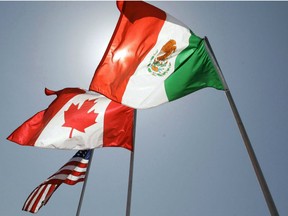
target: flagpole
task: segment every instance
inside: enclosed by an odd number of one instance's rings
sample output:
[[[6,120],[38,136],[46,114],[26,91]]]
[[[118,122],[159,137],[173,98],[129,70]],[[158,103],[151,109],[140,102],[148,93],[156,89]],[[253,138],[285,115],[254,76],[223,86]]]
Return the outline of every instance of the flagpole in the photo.
[[[81,209],[82,205],[82,203],[85,191],[88,178],[90,169],[91,162],[93,157],[94,149],[92,149],[91,152],[90,158],[88,164],[85,177],[84,182],[83,184],[81,193],[78,205],[76,216],[79,216],[80,214]]]
[[[130,216],[131,207],[132,191],[133,176],[134,164],[134,159],[135,145],[136,125],[137,111],[135,108],[134,112],[134,116],[133,133],[133,151],[131,151],[130,156],[130,164],[129,173],[128,188],[127,197],[126,212],[126,216]]]
[[[278,212],[267,184],[264,176],[261,169],[254,151],[247,133],[239,113],[235,104],[231,93],[226,82],[222,72],[215,56],[209,42],[207,37],[205,37],[206,47],[209,54],[215,66],[224,86],[226,96],[228,100],[230,105],[242,137],[244,143],[249,156],[253,166],[255,172],[259,183],[260,185],[264,196],[271,215],[272,216],[279,216]]]

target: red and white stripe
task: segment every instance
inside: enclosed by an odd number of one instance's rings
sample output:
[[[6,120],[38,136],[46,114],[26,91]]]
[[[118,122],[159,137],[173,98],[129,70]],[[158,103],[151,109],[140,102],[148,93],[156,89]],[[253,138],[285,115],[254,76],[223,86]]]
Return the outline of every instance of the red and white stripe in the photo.
[[[81,157],[74,157],[54,174],[46,180],[35,189],[34,189],[25,202],[22,210],[34,213],[38,212],[39,209],[48,202],[49,199],[59,186],[64,183],[71,185],[84,181],[87,167],[89,160],[85,159]]]

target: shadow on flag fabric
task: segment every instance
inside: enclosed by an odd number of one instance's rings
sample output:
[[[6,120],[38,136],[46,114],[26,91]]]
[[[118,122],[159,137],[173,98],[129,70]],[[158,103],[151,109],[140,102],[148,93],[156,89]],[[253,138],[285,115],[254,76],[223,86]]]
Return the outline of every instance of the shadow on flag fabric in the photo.
[[[40,208],[47,203],[52,195],[61,184],[64,183],[70,185],[75,185],[76,183],[84,181],[88,164],[91,154],[91,150],[80,150],[63,166],[55,173],[37,187],[32,192],[26,200],[22,209],[23,211],[27,211],[33,213],[37,213]]]
[[[24,146],[32,146],[44,148],[71,149],[83,150],[84,149],[92,149],[100,147],[122,147],[132,151],[133,149],[133,132],[134,110],[121,104],[114,102],[102,95],[97,93],[77,88],[66,88],[59,91],[53,91],[45,89],[46,95],[56,95],[57,97],[49,106],[47,109],[39,112],[25,122],[10,135],[7,139]]]
[[[90,85],[90,90],[98,92],[113,100],[133,108],[150,108],[182,97],[205,87],[212,87],[221,90],[225,89],[224,88],[218,76],[217,71],[205,47],[205,40],[195,35],[192,31],[179,21],[163,11],[147,3],[140,1],[117,1],[117,6],[121,14],[109,44],[103,57],[96,70]]]

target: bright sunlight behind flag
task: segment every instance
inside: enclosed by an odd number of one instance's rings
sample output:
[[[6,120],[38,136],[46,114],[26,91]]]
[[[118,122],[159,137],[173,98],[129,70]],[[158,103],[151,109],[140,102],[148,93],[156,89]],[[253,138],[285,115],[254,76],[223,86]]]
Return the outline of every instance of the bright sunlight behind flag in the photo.
[[[26,200],[22,209],[22,210],[27,211],[32,213],[36,213],[42,206],[46,204],[52,195],[61,184],[64,183],[69,185],[73,185],[80,182],[84,181],[87,167],[91,154],[91,150],[80,150],[62,167],[54,174],[51,176],[36,188],[32,192]]]
[[[115,101],[134,108],[147,108],[156,106],[166,102],[172,101],[203,88],[210,87],[223,90],[223,86],[218,76],[217,70],[210,57],[205,45],[205,40],[198,37],[188,28],[178,20],[161,10],[147,3],[140,1],[116,1],[121,14],[107,49],[99,65],[96,70],[89,89],[98,92]]]

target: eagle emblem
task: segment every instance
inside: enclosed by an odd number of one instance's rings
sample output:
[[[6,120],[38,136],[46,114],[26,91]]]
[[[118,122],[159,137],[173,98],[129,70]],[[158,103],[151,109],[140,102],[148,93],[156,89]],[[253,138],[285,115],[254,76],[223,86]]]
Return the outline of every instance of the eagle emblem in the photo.
[[[171,54],[175,52],[176,48],[176,41],[172,39],[171,38],[161,49],[159,53],[157,49],[156,51],[151,58],[149,63],[148,66],[148,72],[155,76],[163,76],[167,73],[168,73],[171,67],[171,62],[168,61]]]

